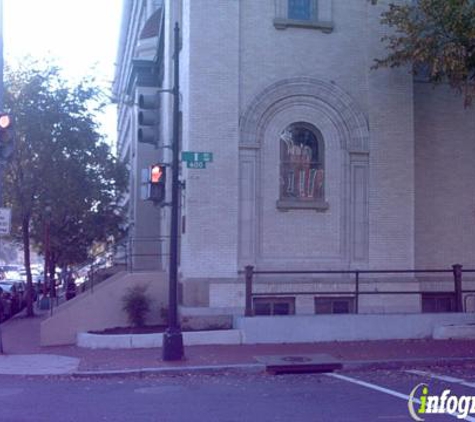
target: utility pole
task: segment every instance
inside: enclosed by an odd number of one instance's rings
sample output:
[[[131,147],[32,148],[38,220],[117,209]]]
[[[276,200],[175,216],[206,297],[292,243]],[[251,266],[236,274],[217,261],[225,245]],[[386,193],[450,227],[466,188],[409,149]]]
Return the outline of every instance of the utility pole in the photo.
[[[4,65],[3,42],[3,0],[0,0],[0,112],[3,112],[4,104],[3,97],[4,99]],[[3,207],[3,195],[4,173],[6,163],[1,156],[0,158],[0,208]],[[1,320],[0,322],[0,354],[3,354],[3,344],[1,326]],[[0,247],[3,248],[3,240],[0,240],[1,244]]]
[[[4,109],[4,50],[3,29],[4,25],[3,10],[3,0],[0,0],[0,114]],[[0,207],[3,207],[3,195],[4,173],[6,161],[3,157],[0,157]]]
[[[3,0],[0,0],[0,111],[3,110],[3,105],[4,107],[3,100],[4,93],[3,90],[4,86],[3,79],[4,68],[3,39],[3,20],[4,22],[3,15]]]
[[[173,134],[172,157],[172,194],[171,213],[170,236],[169,271],[169,304],[168,327],[163,337],[163,360],[167,361],[180,360],[184,357],[183,339],[181,329],[178,322],[177,280],[178,270],[178,240],[179,196],[180,187],[179,184],[179,48],[180,44],[179,37],[179,25],[175,22],[174,33],[174,77],[173,98]]]

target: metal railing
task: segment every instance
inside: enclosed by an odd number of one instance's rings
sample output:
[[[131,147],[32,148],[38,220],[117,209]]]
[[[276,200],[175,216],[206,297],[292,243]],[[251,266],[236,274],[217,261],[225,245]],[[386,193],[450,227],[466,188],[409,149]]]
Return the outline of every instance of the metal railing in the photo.
[[[149,237],[145,238],[129,238],[119,243],[112,245],[102,252],[94,254],[86,261],[78,267],[76,271],[85,281],[76,287],[75,295],[85,294],[86,293],[93,294],[96,286],[116,273],[122,271],[130,272],[157,270],[162,268],[162,258],[167,255],[162,252],[163,248],[163,243],[168,239],[165,237]],[[58,289],[57,295],[53,298],[47,297],[50,314],[52,315],[54,308],[60,305],[66,301],[66,288],[64,285],[64,290]],[[143,263],[148,261],[148,265]]]
[[[161,270],[163,267],[163,258],[168,257],[168,253],[164,253],[164,243],[168,241],[169,236],[161,236],[157,237],[132,237],[127,240],[127,247],[125,252],[126,256],[127,271],[131,272],[147,270]]]
[[[102,252],[91,257],[83,266],[89,266],[88,273],[82,291],[91,290],[92,293],[95,286],[112,275],[120,271],[132,272],[144,270],[157,270],[162,268],[161,261],[163,257],[168,255],[162,252],[164,243],[167,237],[163,237],[129,238],[122,242]],[[142,259],[142,263],[136,261]],[[144,264],[145,260],[149,264]]]
[[[354,298],[354,313],[359,314],[359,306],[360,296],[365,295],[421,295],[427,293],[434,293],[434,291],[412,290],[395,290],[381,291],[379,288],[375,290],[361,290],[362,275],[413,274],[447,274],[451,273],[453,276],[453,290],[449,292],[455,294],[455,312],[464,312],[468,297],[475,297],[475,290],[463,289],[462,282],[462,273],[475,273],[475,269],[463,269],[463,266],[459,264],[454,264],[451,269],[418,269],[396,270],[345,270],[285,271],[278,271],[254,270],[254,266],[249,265],[245,267],[244,271],[238,272],[245,275],[245,316],[254,316],[253,297],[264,297],[310,295],[316,296],[331,297],[337,295],[348,295]],[[301,291],[269,292],[253,292],[254,275],[353,275],[353,288],[345,291],[341,290],[327,291],[323,290]],[[423,280],[414,280],[414,286],[418,286]],[[424,280],[430,282],[434,282],[439,280]],[[311,280],[319,282],[322,280]],[[372,283],[376,280],[371,279]]]

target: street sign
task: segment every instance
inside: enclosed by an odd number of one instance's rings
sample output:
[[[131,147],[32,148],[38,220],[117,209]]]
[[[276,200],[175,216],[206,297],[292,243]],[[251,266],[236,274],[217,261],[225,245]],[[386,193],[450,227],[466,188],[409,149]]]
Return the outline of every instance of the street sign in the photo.
[[[187,161],[187,168],[192,169],[205,169],[206,167],[206,162],[202,161]]]
[[[10,234],[11,222],[11,209],[9,208],[0,208],[0,235],[8,235]]]
[[[201,152],[183,151],[181,155],[182,161],[191,162],[204,162],[204,163],[213,161],[213,153],[209,152]],[[202,168],[206,168],[204,167],[199,167]]]

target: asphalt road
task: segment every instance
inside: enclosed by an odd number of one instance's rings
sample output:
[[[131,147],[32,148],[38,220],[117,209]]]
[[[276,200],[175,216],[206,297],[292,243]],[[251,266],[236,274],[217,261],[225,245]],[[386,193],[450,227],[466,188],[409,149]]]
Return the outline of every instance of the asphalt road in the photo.
[[[144,378],[94,378],[86,379],[43,377],[0,377],[0,422],[66,422],[70,421],[157,422],[210,422],[255,421],[259,422],[342,421],[412,421],[408,408],[408,396],[419,383],[426,383],[430,395],[436,395],[447,389],[451,390],[450,395],[475,395],[475,367],[462,366],[457,368],[441,367],[422,370],[430,373],[382,370],[359,372],[341,372],[334,374],[277,375],[257,374],[249,375],[225,374],[209,376],[197,374],[186,376],[152,376]],[[443,415],[415,414],[426,421],[458,421],[456,415]],[[416,399],[423,394],[419,388]],[[420,405],[416,403],[413,408],[417,411]],[[468,420],[475,420],[474,412]]]

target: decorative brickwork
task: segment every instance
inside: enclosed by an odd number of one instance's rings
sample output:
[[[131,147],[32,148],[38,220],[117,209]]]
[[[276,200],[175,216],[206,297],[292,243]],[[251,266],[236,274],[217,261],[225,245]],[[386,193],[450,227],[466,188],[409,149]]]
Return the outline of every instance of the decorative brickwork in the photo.
[[[348,94],[335,84],[315,79],[303,77],[299,77],[284,80],[274,83],[256,96],[244,114],[241,120],[241,147],[249,147],[256,146],[265,127],[267,119],[288,104],[289,100],[294,103],[307,104],[325,108],[325,113],[336,119],[339,131],[343,135],[340,140],[342,148],[354,152],[369,152],[369,134],[367,120],[361,110]]]
[[[240,240],[240,265],[252,263],[274,268],[336,266],[343,268],[353,264],[364,265],[368,262],[368,174],[369,134],[367,120],[351,97],[335,84],[311,78],[300,77],[283,80],[273,84],[258,94],[248,107],[241,120],[240,153],[241,157]],[[303,122],[313,126],[321,132],[325,149],[325,202],[285,201],[279,200],[279,187],[280,137],[284,129],[296,122]],[[309,213],[313,210],[319,213]]]

